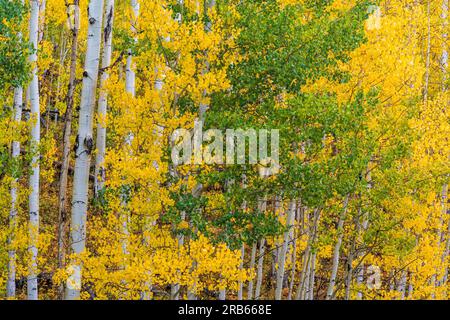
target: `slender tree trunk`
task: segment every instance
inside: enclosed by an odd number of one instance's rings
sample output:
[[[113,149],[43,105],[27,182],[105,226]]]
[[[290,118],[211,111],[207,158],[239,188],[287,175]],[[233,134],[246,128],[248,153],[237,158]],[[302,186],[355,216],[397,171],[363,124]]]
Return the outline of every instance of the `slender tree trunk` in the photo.
[[[265,249],[265,238],[262,238],[259,242],[259,252],[257,266],[256,284],[254,297],[252,297],[256,300],[258,300],[262,297],[260,297],[261,293],[261,288],[263,277],[263,272]],[[264,197],[261,202],[260,211],[262,213],[266,211],[267,207],[267,199],[268,198]]]
[[[334,289],[336,281],[337,273],[339,265],[340,251],[341,246],[343,238],[343,228],[347,212],[349,199],[349,195],[347,195],[344,201],[343,213],[340,216],[337,228],[337,236],[338,238],[334,249],[332,263],[332,267],[330,279],[328,287],[327,292],[326,300],[330,300],[333,299],[334,293]]]
[[[289,228],[285,231],[283,244],[281,248],[279,257],[278,258],[278,268],[276,278],[276,283],[275,300],[281,300],[282,296],[283,283],[285,272],[285,266],[286,254],[288,249],[290,229],[292,226],[292,220],[295,215],[296,207],[296,203],[293,199],[290,204],[288,211],[286,222],[286,227]]]
[[[30,102],[33,125],[31,131],[31,143],[33,155],[31,163],[31,173],[29,183],[30,190],[29,201],[29,213],[30,217],[29,226],[29,235],[30,239],[29,250],[31,257],[27,282],[27,295],[29,300],[38,300],[37,259],[38,251],[37,246],[39,231],[39,183],[40,173],[39,160],[40,156],[38,147],[40,142],[40,109],[39,86],[37,62],[39,11],[39,0],[30,0],[31,9],[29,26],[30,30],[30,42],[34,51],[30,56],[29,61],[33,64],[32,77],[30,84]]]
[[[311,259],[310,265],[311,263],[310,270],[310,275],[309,282],[308,280],[309,286],[306,295],[305,299],[308,300],[314,300],[314,292],[315,282],[316,262],[316,254],[314,251],[311,255]]]
[[[6,298],[15,298],[16,294],[16,286],[15,282],[16,278],[16,253],[14,240],[15,240],[17,225],[17,196],[18,178],[13,176],[10,193],[11,201],[11,205],[9,219],[10,233],[8,239],[8,273],[6,293]],[[19,86],[14,89],[14,104],[13,108],[14,116],[13,116],[15,124],[20,124],[22,116],[23,98],[23,86]],[[13,141],[12,146],[11,155],[15,166],[17,162],[20,156],[20,141]],[[19,42],[22,40],[22,34],[19,30],[18,35]],[[22,5],[24,4],[24,0],[22,0]]]
[[[293,243],[292,257],[291,278],[289,284],[288,300],[292,300],[293,291],[295,279],[296,272],[297,254],[297,241],[298,237],[302,234],[303,230],[301,229],[296,232],[297,228],[292,228],[292,234],[291,239]],[[300,218],[303,213],[301,204],[299,201],[296,211],[296,216],[293,221],[298,221],[301,228]]]
[[[442,13],[441,17],[443,22],[443,29],[444,31],[442,35],[442,54],[441,61],[442,83],[442,90],[445,94],[447,91],[447,83],[448,79],[447,75],[448,63],[448,51],[447,46],[448,36],[447,32],[448,24],[448,20],[449,0],[443,0],[442,5]],[[450,219],[447,222],[447,230],[443,232],[439,238],[439,241],[444,241],[446,235],[447,240],[445,245],[444,250],[441,261],[444,268],[444,273],[443,278],[439,281],[439,285],[444,287],[447,285],[448,273],[448,266],[447,259],[450,252]],[[444,184],[442,191],[441,198],[442,208],[442,212],[443,222],[447,216],[448,189],[448,185]],[[449,105],[447,101],[446,106]]]
[[[129,49],[128,52],[127,60],[126,65],[126,91],[132,95],[134,98],[135,94],[135,73],[133,69],[133,53],[131,49]],[[136,30],[137,20],[139,15],[139,11],[140,7],[138,1],[136,0],[131,0],[130,2],[133,14],[133,16],[131,22],[131,29],[132,33],[136,33],[137,29]]]
[[[241,246],[241,256],[240,269],[244,268],[243,267],[244,260],[245,254],[245,245],[244,242]],[[243,283],[241,280],[239,283],[238,296],[238,300],[243,300]]]
[[[302,261],[302,267],[299,284],[297,290],[295,299],[298,300],[304,300],[305,298],[304,292],[305,290],[305,281],[307,274],[307,270],[310,262],[310,258],[311,254],[310,254],[312,238],[312,233],[310,229],[308,244],[303,254]]]
[[[297,300],[304,300],[308,298],[306,294],[310,287],[311,287],[310,280],[315,280],[315,278],[308,274],[308,269],[310,269],[311,259],[316,256],[313,252],[313,246],[316,240],[319,220],[320,218],[320,209],[315,209],[309,216],[308,220],[309,228],[308,235],[309,237],[307,246],[303,255],[302,268],[300,279],[295,298]],[[308,286],[305,285],[308,283]],[[309,280],[307,277],[309,276]]]
[[[263,277],[264,256],[265,254],[265,240],[264,238],[260,240],[259,249],[258,261],[257,270],[257,276],[254,299],[256,300],[260,300],[261,298],[261,289]]]
[[[17,221],[17,194],[18,178],[13,177],[10,193],[11,199],[11,205],[9,217],[10,233],[8,240],[8,270],[7,289],[6,298],[14,298],[16,294],[16,287],[15,283],[16,275],[16,253],[14,241],[16,235]],[[23,100],[23,88],[20,86],[14,89],[14,121],[19,125],[21,121]],[[20,141],[12,141],[12,156],[15,166],[19,158],[20,154]],[[22,37],[19,33],[19,39]]]
[[[134,98],[136,95],[136,85],[135,80],[136,76],[134,71],[133,60],[133,52],[129,48],[128,53],[126,68],[126,77],[125,82],[126,92],[130,94]],[[130,3],[133,14],[133,16],[130,22],[131,28],[131,32],[135,35],[137,31],[137,22],[139,15],[139,11],[140,7],[137,0],[131,0]],[[127,214],[121,214],[122,227],[122,231],[125,236],[125,239],[127,239],[129,233],[128,228],[128,222],[129,218]],[[129,132],[128,136],[126,140],[127,145],[131,146],[132,142],[134,138],[133,132]],[[127,240],[124,240],[122,243],[123,253],[127,255]],[[122,200],[123,206],[125,208],[127,204],[125,200]],[[137,41],[136,37],[134,37],[134,41]]]
[[[80,25],[79,16],[79,0],[74,0],[73,5],[73,24],[69,12],[69,5],[67,5],[69,23],[71,27],[72,37],[69,81],[68,92],[66,100],[67,107],[66,107],[64,128],[63,145],[63,155],[59,183],[58,212],[58,268],[62,269],[65,267],[66,245],[67,238],[66,234],[67,228],[67,196],[68,174],[70,159],[71,144],[70,140],[72,129],[72,123],[74,99],[78,45],[78,37]],[[63,299],[64,295],[65,285],[61,284],[58,291],[60,299]]]
[[[97,115],[98,119],[97,126],[97,131],[96,144],[97,150],[95,167],[94,186],[95,196],[97,197],[102,189],[103,190],[106,178],[104,165],[106,149],[106,124],[108,100],[108,95],[105,88],[105,84],[109,77],[109,73],[107,68],[110,68],[112,52],[112,37],[114,18],[114,0],[106,0],[105,7],[105,16],[103,38],[102,68],[100,82],[100,89]]]
[[[409,276],[408,289],[408,298],[410,298],[411,299],[413,294],[414,288],[412,282],[412,276],[411,272],[409,272]]]
[[[249,269],[252,270],[254,270],[255,266],[256,255],[257,249],[257,244],[255,241],[252,245],[252,249],[251,252]],[[253,289],[254,283],[253,279],[249,281],[249,282],[247,290],[247,300],[252,300],[253,298]]]
[[[226,300],[226,289],[222,289],[219,291],[219,295],[218,299],[224,301],[222,300]]]
[[[407,272],[406,270],[402,270],[400,281],[397,289],[399,293],[400,291],[401,296],[401,300],[404,300],[406,292]]]
[[[252,248],[250,260],[250,264],[249,268],[250,270],[254,270],[256,261],[257,247],[257,241],[256,241],[252,244]],[[248,286],[247,299],[251,301],[254,297],[254,281],[252,278],[249,282]],[[258,214],[266,210],[266,200],[264,199],[258,199],[258,206],[257,204],[258,210]]]
[[[38,41],[40,42],[42,41],[44,37],[45,21],[46,4],[46,0],[41,0],[40,3],[39,9],[40,13],[39,18],[39,28]]]
[[[93,145],[92,131],[93,127],[93,114],[95,103],[95,97],[99,65],[103,8],[103,0],[91,0],[88,7],[89,16],[88,35],[86,56],[85,63],[85,70],[83,74],[83,82],[81,96],[81,102],[75,159],[74,180],[72,206],[71,229],[71,248],[74,254],[78,255],[85,250],[86,230],[86,220],[88,200],[88,192],[90,161]],[[66,299],[70,300],[79,299],[80,297],[82,270],[82,263],[77,259],[71,260],[70,272],[71,274],[67,282],[66,295]]]
[[[314,290],[316,278],[316,256],[317,254],[315,250],[312,250],[310,254],[312,256],[309,258],[311,266],[309,273],[309,278],[307,290],[304,298],[307,300],[314,300]],[[313,217],[314,221],[312,229],[312,239],[311,244],[315,243],[317,237],[319,220],[320,216],[320,209],[315,209]]]
[[[349,252],[347,260],[346,279],[345,282],[345,300],[350,300],[351,298],[351,288],[353,277],[353,262],[356,249],[356,243],[359,236],[360,230],[360,220],[361,208],[359,208],[358,213],[358,215],[354,217],[355,229],[355,233],[353,236],[352,241],[350,245]]]

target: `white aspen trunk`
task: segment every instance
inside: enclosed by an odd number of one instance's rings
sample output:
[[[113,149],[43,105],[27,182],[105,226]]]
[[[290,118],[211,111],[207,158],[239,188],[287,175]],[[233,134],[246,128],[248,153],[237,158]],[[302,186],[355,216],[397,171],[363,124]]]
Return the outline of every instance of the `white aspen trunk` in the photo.
[[[39,8],[40,13],[39,18],[39,30],[38,41],[40,42],[43,40],[44,36],[45,20],[46,4],[46,0],[41,0]]]
[[[326,300],[330,300],[333,299],[334,293],[334,289],[336,281],[337,273],[339,265],[340,251],[341,246],[343,238],[343,228],[347,212],[349,199],[349,195],[347,195],[344,202],[343,212],[339,218],[337,229],[337,234],[338,238],[334,249],[332,263],[332,267],[330,279],[327,291]]]
[[[134,71],[133,60],[133,54],[131,49],[129,49],[127,58],[126,67],[125,86],[126,92],[130,94],[134,98],[136,94],[135,81],[136,76]],[[128,255],[127,244],[129,236],[128,226],[129,218],[128,214],[124,212],[120,214],[120,218],[122,225],[122,231],[124,238],[122,241],[122,251],[125,256]],[[139,4],[137,0],[130,0],[131,10],[132,8],[133,16],[130,22],[130,29],[132,34],[135,35],[137,30],[136,28],[137,22],[139,15]],[[129,132],[126,138],[126,144],[130,147],[134,138],[133,132]],[[126,209],[127,203],[124,196],[122,202],[122,207]],[[148,284],[148,287],[151,288],[151,284]],[[123,264],[122,268],[127,268]],[[122,285],[126,286],[125,281]],[[134,41],[137,41],[134,35]]]
[[[249,269],[252,270],[254,270],[255,266],[256,255],[257,249],[257,244],[255,241],[252,246]],[[254,283],[253,279],[249,281],[249,282],[247,290],[247,300],[252,300],[253,298],[253,289]]]
[[[16,294],[16,286],[15,282],[16,278],[16,253],[14,241],[16,235],[17,221],[17,196],[18,178],[13,177],[10,193],[11,203],[9,218],[10,233],[8,239],[8,273],[6,289],[6,298],[15,298]],[[22,116],[23,98],[23,86],[19,86],[14,89],[14,104],[13,108],[14,116],[14,122],[20,124]],[[20,153],[20,141],[13,141],[11,153],[13,160],[18,160]],[[19,42],[22,40],[22,34],[19,30],[18,35]],[[24,0],[20,1],[24,6]]]
[[[448,24],[448,20],[449,0],[443,0],[442,5],[442,13],[441,17],[443,22],[443,29],[444,31],[442,35],[442,54],[441,61],[442,83],[442,90],[445,94],[447,91],[447,83],[448,55],[448,51],[447,46],[448,36],[447,32]],[[448,277],[448,268],[447,258],[449,254],[450,248],[450,219],[447,223],[447,239],[442,256],[441,262],[444,267],[444,274],[442,278],[438,283],[439,286],[446,286]],[[441,199],[442,209],[442,218],[444,222],[447,215],[448,187],[449,185],[444,184],[442,191]],[[441,236],[439,238],[439,242],[444,241],[445,237],[443,236],[446,232],[441,232]]]
[[[208,107],[202,104],[200,104],[199,111],[199,117],[200,121],[204,121],[205,113]],[[194,188],[193,192],[192,192],[195,197],[197,197],[201,194],[203,187],[202,183],[198,183]],[[192,290],[188,288],[188,291],[187,296],[188,300],[197,300],[197,298],[195,294]],[[205,0],[205,7],[207,8],[211,8],[215,6],[215,0]],[[205,30],[209,31],[211,26],[209,22],[205,24]],[[208,72],[208,68],[203,72]],[[193,270],[196,266],[195,262],[193,268]],[[156,83],[156,86],[158,86],[158,83]],[[192,289],[195,289],[195,285],[194,283],[194,288]]]
[[[295,298],[297,300],[304,300],[304,294],[306,274],[310,259],[310,252],[313,240],[313,228],[312,223],[315,219],[315,212],[314,212],[311,218],[311,214],[309,214],[308,223],[310,225],[308,229],[308,237],[309,237],[308,241],[307,246],[303,254],[302,261],[302,268],[300,276],[300,279]]]
[[[250,260],[250,267],[249,265],[250,270],[254,270],[256,261],[257,245],[257,241],[256,241],[252,244],[252,248]],[[252,278],[249,282],[247,290],[247,299],[251,301],[254,297],[254,281]],[[258,199],[258,203],[257,206],[258,210],[258,214],[266,210],[266,200],[264,199]]]
[[[86,232],[86,224],[90,160],[93,149],[93,140],[92,136],[93,122],[93,114],[95,103],[95,95],[98,75],[100,51],[103,10],[103,0],[91,0],[88,7],[89,17],[87,47],[82,89],[76,152],[76,156],[74,175],[72,207],[71,226],[71,246],[73,253],[78,255],[85,250]],[[72,260],[69,272],[72,273],[67,281],[66,294],[65,298],[68,300],[75,300],[80,298],[82,270],[82,263],[78,260]]]
[[[263,277],[263,269],[265,250],[265,240],[264,238],[260,240],[259,248],[259,252],[257,270],[257,277],[255,290],[255,294],[254,299],[258,301],[261,297],[261,289]]]
[[[357,280],[358,287],[362,285],[364,278],[364,273],[365,265],[362,261],[358,267]],[[362,292],[358,290],[357,295],[358,300],[362,300],[363,298],[363,294]]]
[[[363,235],[367,230],[369,223],[369,216],[367,212],[364,212],[362,216],[362,222],[360,228],[362,229],[359,235],[358,233],[359,242],[364,248],[364,242]],[[365,264],[362,260],[359,264],[357,272],[356,281],[359,288],[362,285],[364,280],[364,276]],[[370,192],[372,185],[371,171],[368,166],[366,174],[368,185],[368,191]],[[356,255],[357,258],[364,257],[365,251],[364,249],[362,250],[358,250],[358,253]],[[363,299],[363,292],[358,289],[357,296],[358,301]],[[372,158],[371,161],[372,163]]]
[[[309,287],[307,292],[309,292],[309,295],[305,295],[305,299],[310,300],[314,300],[315,275],[316,271],[316,253],[315,251],[311,253],[310,262],[311,265],[310,270],[310,274]],[[314,213],[313,218],[314,219],[313,228],[312,234],[313,234],[312,242],[310,243],[315,243],[318,233],[318,224],[320,217],[320,209],[316,209]]]
[[[105,15],[103,39],[102,68],[100,80],[100,89],[97,114],[98,118],[96,144],[97,150],[95,167],[94,186],[95,196],[98,196],[100,191],[103,190],[106,178],[104,165],[106,149],[106,122],[108,102],[108,95],[105,89],[105,84],[109,77],[109,73],[107,69],[111,66],[112,46],[112,37],[114,18],[114,0],[106,0],[105,7]]]
[[[245,244],[243,243],[241,247],[241,260],[239,268],[241,269],[243,268],[243,264],[245,255]],[[238,300],[243,300],[243,283],[241,280],[239,283],[238,296]]]
[[[361,225],[360,222],[361,208],[359,208],[358,211],[358,215],[354,218],[355,228],[355,233],[352,240],[350,247],[348,256],[346,273],[345,288],[345,300],[350,300],[351,298],[351,288],[354,270],[353,267],[353,262],[356,250],[356,246],[357,240],[359,237]]]
[[[33,152],[33,157],[31,163],[31,173],[29,183],[30,190],[29,201],[29,235],[30,239],[29,250],[31,258],[29,266],[29,272],[27,280],[27,292],[28,300],[38,300],[37,262],[38,251],[37,246],[39,230],[39,184],[40,172],[39,161],[40,155],[38,149],[40,141],[40,109],[39,86],[37,62],[39,11],[39,0],[30,0],[30,5],[31,9],[29,25],[30,41],[33,51],[29,58],[30,63],[33,65],[31,82],[29,86],[30,94],[30,106],[33,124],[31,131],[31,144]]]
[[[390,281],[389,284],[389,289],[391,292],[395,290],[395,269],[390,272],[389,281]]]
[[[275,240],[273,245],[276,247],[272,250],[272,261],[271,270],[270,281],[272,281],[272,277],[275,277],[275,282],[276,284],[276,279],[277,271],[276,267],[278,263],[280,249],[280,245],[277,240]],[[282,201],[281,201],[279,196],[275,196],[274,201],[274,212],[277,217],[277,221],[279,219],[278,215],[280,214],[280,209],[282,206]]]
[[[358,286],[361,286],[364,280],[364,276],[365,264],[363,260],[359,265],[358,269],[357,278],[357,282]],[[366,212],[363,216],[362,231],[364,232],[366,231],[368,227],[369,221],[367,213]],[[359,290],[358,289],[357,296],[358,300],[362,300],[363,298],[363,294],[364,293]],[[360,235],[360,241],[364,246],[362,234]],[[361,251],[358,255],[359,256],[363,256],[365,251]]]
[[[135,73],[133,69],[133,53],[131,49],[129,49],[128,52],[127,60],[126,65],[126,91],[129,93],[134,97],[135,95]],[[137,0],[130,0],[130,4],[132,8],[133,13],[133,17],[131,21],[131,32],[134,33],[136,32],[136,26],[140,8],[139,4]]]
[[[316,262],[316,254],[315,252],[311,255],[310,277],[308,283],[309,285],[305,299],[308,300],[314,300],[314,290],[315,282]]]
[[[350,300],[351,298],[351,287],[353,272],[353,266],[352,268],[353,260],[353,256],[355,239],[354,238],[352,245],[352,247],[348,256],[345,284],[345,300]]]
[[[263,267],[265,251],[265,240],[263,237],[259,242],[259,252],[257,264],[256,281],[255,292],[253,298],[253,299],[258,300],[260,299],[262,282],[263,278]],[[261,213],[265,212],[267,208],[267,198],[265,197],[261,200],[260,201],[260,205],[259,209]]]
[[[311,265],[311,261],[312,255],[311,251],[309,251],[306,267],[305,274],[304,283],[303,285],[302,300],[307,300],[309,292],[310,285],[309,280],[310,282]]]
[[[308,214],[308,222],[309,226],[308,229],[309,237],[308,241],[307,246],[303,255],[302,262],[302,269],[300,279],[295,298],[297,300],[304,300],[308,298],[306,293],[311,286],[310,281],[315,281],[315,276],[313,277],[310,276],[308,280],[307,279],[308,268],[310,268],[311,260],[313,256],[315,260],[315,254],[312,253],[312,247],[314,243],[317,236],[317,232],[321,209],[314,209],[312,214]],[[309,287],[305,286],[308,282]]]
[[[171,285],[171,299],[174,300],[179,300],[179,296],[180,284],[176,283]],[[184,244],[184,234],[183,236],[182,234],[178,236],[178,248],[181,248]],[[175,22],[176,20],[180,25],[182,22],[182,14],[178,13],[175,18]],[[155,88],[159,91],[162,90],[162,83],[160,86],[158,83],[158,78],[155,84]],[[174,167],[171,171],[171,175],[174,176],[176,175],[176,167]],[[187,213],[183,212],[181,214],[181,220],[184,221]],[[183,0],[178,0],[177,3],[181,6],[183,6]],[[175,91],[174,97],[175,95],[175,101],[178,99],[178,95]],[[176,103],[175,102],[174,104],[174,109],[176,105]],[[173,109],[174,113],[177,110]]]
[[[17,225],[17,193],[18,179],[14,177],[11,186],[10,194],[11,200],[11,206],[9,216],[10,234],[8,240],[8,273],[6,298],[14,298],[16,294],[16,287],[15,283],[16,275],[16,251],[14,247],[14,242]],[[20,86],[14,89],[14,120],[18,125],[21,121],[23,100],[23,88]],[[12,141],[12,153],[11,155],[14,160],[18,159],[20,155],[20,141]],[[22,37],[19,33],[19,39]]]
[[[126,64],[126,92],[131,93],[133,97],[135,94],[135,74],[132,67],[133,63],[132,61],[133,59],[132,51],[128,49],[128,54]]]
[[[401,300],[404,300],[406,292],[407,272],[408,271],[404,270],[401,275],[400,281],[398,286],[397,291],[399,291],[401,295]]]
[[[295,279],[296,272],[297,244],[297,238],[302,234],[303,230],[301,229],[299,231],[297,235],[296,229],[293,228],[292,232],[291,239],[293,242],[292,259],[291,278],[289,284],[288,300],[292,300],[293,291]],[[299,222],[300,228],[301,228],[301,215],[303,214],[301,204],[299,201],[297,208],[296,216],[294,220]]]
[[[410,298],[411,300],[413,293],[413,289],[414,291],[412,281],[412,276],[411,272],[409,272],[409,276],[408,289],[408,298]]]
[[[278,268],[276,278],[276,283],[275,300],[281,300],[282,296],[283,283],[285,271],[285,266],[286,254],[288,249],[290,229],[292,226],[293,221],[292,221],[295,214],[296,208],[296,201],[292,200],[290,204],[286,220],[286,224],[287,230],[284,234],[284,239],[283,244],[281,248],[279,257],[278,258]]]
[[[78,44],[78,37],[80,26],[79,0],[74,0],[73,5],[73,25],[69,15],[68,21],[72,34],[71,58],[70,65],[69,86],[66,100],[67,106],[64,118],[63,155],[59,182],[58,225],[58,266],[60,269],[65,267],[66,245],[67,213],[67,195],[68,173],[70,159],[71,145],[70,137],[71,137],[75,85]],[[64,298],[64,292],[65,288],[64,284],[60,284],[58,292],[60,300]],[[70,10],[68,6],[66,10]]]

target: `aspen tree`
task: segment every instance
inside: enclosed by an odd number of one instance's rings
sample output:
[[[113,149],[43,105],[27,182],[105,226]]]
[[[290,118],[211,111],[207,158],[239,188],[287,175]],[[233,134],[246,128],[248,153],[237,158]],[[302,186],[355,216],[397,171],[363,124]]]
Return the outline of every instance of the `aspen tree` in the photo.
[[[343,228],[346,217],[348,206],[349,198],[349,194],[345,198],[343,206],[343,211],[339,218],[337,229],[337,240],[334,248],[332,262],[332,266],[330,279],[327,291],[326,299],[329,300],[333,299],[335,292],[334,290],[336,281],[337,273],[339,265],[340,251],[344,233],[343,232]]]
[[[308,281],[309,285],[306,296],[306,300],[314,300],[314,290],[315,284],[316,264],[316,252],[313,252],[311,256],[310,276]]]
[[[102,39],[103,43],[103,48],[101,68],[100,86],[100,90],[98,102],[97,119],[97,130],[96,145],[97,149],[95,166],[94,187],[95,195],[98,196],[99,192],[103,190],[106,177],[104,164],[106,149],[106,128],[108,100],[108,95],[105,88],[105,84],[109,77],[108,67],[110,69],[112,52],[112,42],[114,19],[114,0],[107,0],[105,4],[105,14],[103,35]]]
[[[93,140],[92,136],[93,122],[93,114],[95,103],[95,97],[99,65],[103,11],[103,0],[91,0],[89,4],[89,18],[87,46],[85,64],[82,87],[78,134],[77,136],[75,160],[71,224],[71,249],[74,254],[79,255],[84,252],[86,239],[86,224],[88,200],[88,191],[90,164],[90,160],[93,149]],[[72,259],[69,272],[70,276],[67,281],[67,285],[65,298],[68,300],[80,299],[80,295],[82,276],[82,266],[78,256]]]
[[[310,279],[314,281],[314,276],[310,275],[308,270],[311,270],[310,265],[312,262],[312,258],[315,261],[315,253],[313,253],[313,246],[317,236],[317,231],[320,215],[320,209],[314,209],[308,215],[308,223],[307,232],[308,238],[307,245],[302,257],[302,267],[300,279],[295,298],[297,300],[307,300],[307,293],[309,289],[314,287],[314,283],[310,283]],[[307,208],[304,209],[307,211]]]
[[[135,96],[135,79],[136,75],[133,69],[133,54],[132,49],[128,49],[128,52],[126,64],[126,92],[130,93],[133,96]],[[136,27],[139,14],[139,4],[137,0],[130,0],[130,7],[131,5],[133,15],[131,21],[131,29],[132,33],[136,33],[137,31]]]
[[[8,275],[6,289],[6,298],[14,298],[16,294],[16,251],[14,247],[14,240],[16,235],[18,207],[17,206],[18,178],[14,177],[11,183],[10,195],[11,199],[11,205],[9,215],[10,234],[8,239],[8,243],[10,247],[8,250]],[[19,124],[22,118],[23,96],[23,87],[20,85],[14,88],[14,92],[13,109],[14,113],[13,117],[15,122]],[[17,161],[20,155],[20,141],[12,141],[11,156],[13,160]],[[22,41],[22,34],[19,30],[18,35],[18,40]],[[24,0],[22,0],[20,4],[24,5]]]
[[[288,246],[290,230],[291,226],[292,228],[293,219],[295,215],[296,207],[296,201],[292,200],[290,203],[286,220],[286,226],[287,230],[285,231],[284,236],[283,244],[281,248],[280,253],[278,257],[278,267],[276,277],[276,283],[275,300],[281,300],[282,296],[283,283],[285,272],[285,263]]]
[[[442,20],[442,26],[444,31],[442,35],[442,43],[441,69],[442,75],[442,91],[447,94],[448,87],[447,83],[448,79],[447,73],[448,65],[448,44],[447,46],[448,36],[447,30],[448,26],[448,20],[449,0],[442,0],[442,12],[441,16]],[[442,257],[442,263],[444,266],[444,274],[441,281],[439,281],[439,285],[445,285],[447,284],[449,268],[446,262],[450,253],[450,220],[448,220],[446,229],[441,223],[441,228],[444,228],[444,232],[441,232],[439,239],[440,242],[445,239],[444,235],[446,234],[446,238],[444,250]],[[441,212],[442,217],[446,217],[448,212],[448,185],[446,182],[442,188],[441,198],[442,214]],[[448,108],[446,105],[445,110]]]
[[[30,95],[30,103],[32,119],[33,123],[31,131],[31,149],[33,153],[33,157],[31,163],[31,173],[29,181],[30,192],[29,199],[29,215],[30,213],[29,229],[30,245],[29,243],[30,261],[30,266],[27,281],[27,295],[29,300],[38,300],[37,260],[38,252],[37,246],[39,231],[39,195],[40,167],[39,160],[40,156],[39,152],[40,134],[40,108],[39,85],[37,62],[38,58],[37,52],[38,48],[39,0],[30,0],[30,5],[31,9],[29,25],[30,41],[33,51],[29,58],[30,63],[33,64],[32,77],[29,87]]]
[[[261,298],[261,288],[263,280],[263,268],[264,264],[265,248],[265,238],[263,237],[259,242],[259,250],[257,266],[256,279],[255,293],[254,294],[253,299],[258,300]],[[260,211],[262,215],[266,210],[267,208],[267,199],[264,197],[262,201]]]
[[[39,27],[38,36],[38,42],[40,42],[43,40],[44,36],[45,26],[46,0],[40,0],[39,11],[40,12],[39,16],[39,20],[38,25],[39,23],[38,29]]]
[[[18,211],[17,206],[17,198],[18,178],[14,178],[11,184],[10,197],[11,195],[11,206],[9,216],[10,231],[11,233],[8,240],[10,247],[8,251],[8,269],[7,290],[6,294],[7,298],[14,298],[16,294],[16,287],[15,283],[16,279],[16,251],[14,248],[14,241],[17,224],[17,215]],[[14,89],[14,122],[20,123],[22,114],[23,96],[23,87],[19,86]],[[13,159],[17,160],[20,155],[20,141],[13,141],[11,155]]]
[[[297,258],[297,240],[301,235],[303,231],[301,227],[301,218],[303,214],[301,203],[300,200],[297,205],[296,213],[294,217],[294,221],[300,226],[297,228],[296,227],[292,228],[291,238],[292,244],[292,264],[290,276],[289,286],[289,290],[287,300],[292,300],[293,291],[295,279],[296,272]]]
[[[207,19],[204,27],[205,31],[210,32],[212,26],[211,21],[208,20],[208,10],[212,9],[215,5],[215,0],[204,0],[204,13]],[[199,121],[204,122],[206,112],[209,106],[203,103],[200,103],[199,110],[199,118],[198,116]],[[195,294],[193,289],[195,289],[195,283],[193,288],[188,288],[187,296],[188,300],[197,300],[197,296]],[[198,197],[201,193],[203,187],[201,183],[200,183],[195,186],[193,193],[194,197]],[[208,67],[202,72],[209,72]],[[192,268],[195,269],[195,261]],[[207,64],[208,66],[208,61]]]
[[[64,117],[63,150],[62,155],[62,162],[59,180],[58,213],[58,268],[65,268],[65,263],[67,239],[67,201],[67,193],[68,175],[70,159],[71,143],[70,139],[72,131],[72,125],[74,98],[76,71],[78,47],[78,37],[80,26],[79,0],[74,0],[71,6],[66,1],[66,8],[68,17],[68,21],[72,36],[71,42],[70,65],[68,91],[66,99],[66,111]],[[64,297],[64,283],[59,286],[59,295],[61,299]],[[73,20],[70,8],[73,7]]]
[[[346,264],[345,290],[345,300],[351,300],[351,289],[354,270],[353,267],[353,263],[355,255],[356,249],[356,245],[357,241],[360,231],[360,220],[361,208],[359,208],[358,213],[354,218],[355,231],[351,241]]]

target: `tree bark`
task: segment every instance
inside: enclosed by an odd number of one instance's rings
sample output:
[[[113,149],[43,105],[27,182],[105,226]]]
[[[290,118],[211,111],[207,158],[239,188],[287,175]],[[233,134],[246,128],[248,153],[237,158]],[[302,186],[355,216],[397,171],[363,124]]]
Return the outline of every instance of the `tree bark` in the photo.
[[[29,300],[38,300],[37,263],[38,248],[37,248],[39,229],[39,187],[40,171],[39,160],[40,156],[39,152],[40,134],[40,108],[39,85],[37,62],[39,13],[39,0],[30,0],[30,6],[31,8],[29,26],[30,37],[29,38],[33,51],[29,58],[30,63],[33,65],[31,82],[29,86],[30,94],[30,106],[33,124],[31,131],[31,144],[33,155],[31,162],[31,173],[29,183],[30,190],[29,201],[29,238],[30,236],[29,250],[31,258],[29,266],[29,272],[27,280],[27,295]]]
[[[15,284],[16,274],[16,253],[14,241],[16,235],[17,221],[17,194],[18,178],[13,177],[10,193],[11,201],[11,206],[9,216],[10,234],[8,240],[8,270],[7,289],[6,298],[14,298],[16,294],[16,288]],[[19,125],[21,121],[23,100],[23,87],[19,86],[14,89],[14,121]],[[12,153],[11,155],[14,161],[14,165],[17,165],[17,161],[20,155],[20,141],[12,141]],[[19,33],[19,39],[22,37]]]
[[[288,249],[290,229],[292,226],[292,221],[295,214],[296,207],[296,203],[293,199],[290,204],[286,220],[286,225],[287,229],[284,234],[284,239],[283,244],[280,251],[280,254],[278,258],[278,268],[276,278],[276,283],[275,300],[281,300],[282,296],[283,283],[285,271],[285,266],[286,254]]]
[[[297,228],[293,228],[292,232],[291,239],[293,243],[292,252],[292,257],[291,278],[289,284],[288,300],[292,300],[293,291],[295,279],[296,272],[297,254],[297,241],[298,237],[302,234],[303,230],[299,229],[297,232]],[[301,216],[303,213],[301,202],[299,202],[297,206],[296,212],[296,216],[293,221],[298,221],[301,228],[301,222],[300,224]]]
[[[72,205],[71,228],[71,248],[74,254],[80,255],[85,249],[86,231],[86,223],[87,211],[89,174],[91,155],[93,148],[93,140],[92,136],[93,124],[93,114],[95,103],[95,97],[98,74],[99,64],[103,10],[103,0],[91,0],[88,7],[89,18],[87,47],[82,89],[76,150],[75,158],[74,181]],[[67,282],[66,294],[65,299],[70,300],[80,299],[82,269],[82,263],[77,259],[71,260],[70,272],[71,274]]]
[[[337,273],[339,265],[340,251],[341,246],[343,238],[343,228],[347,212],[349,199],[349,195],[347,195],[344,201],[343,213],[340,216],[337,228],[337,234],[338,238],[334,249],[332,263],[332,269],[326,297],[326,300],[331,300],[334,296],[334,289],[336,281]]]
[[[105,7],[105,16],[103,38],[102,68],[100,82],[100,89],[97,114],[97,131],[96,144],[97,150],[95,168],[95,175],[94,188],[95,196],[98,197],[100,191],[103,190],[106,178],[104,165],[106,149],[106,124],[108,101],[108,95],[105,88],[105,84],[109,77],[109,73],[107,69],[111,66],[112,46],[112,37],[114,18],[114,0],[106,0]]]
[[[69,5],[67,4],[69,24],[71,27],[72,37],[69,82],[68,91],[66,99],[66,106],[63,140],[63,155],[59,181],[58,212],[58,268],[65,268],[66,247],[67,237],[66,233],[67,229],[67,191],[68,177],[70,162],[70,158],[71,144],[70,140],[72,129],[72,125],[74,98],[78,44],[78,37],[80,25],[79,16],[79,0],[74,0],[73,5],[73,24],[72,24],[69,12]],[[58,290],[59,298],[63,300],[65,287],[62,283]]]

